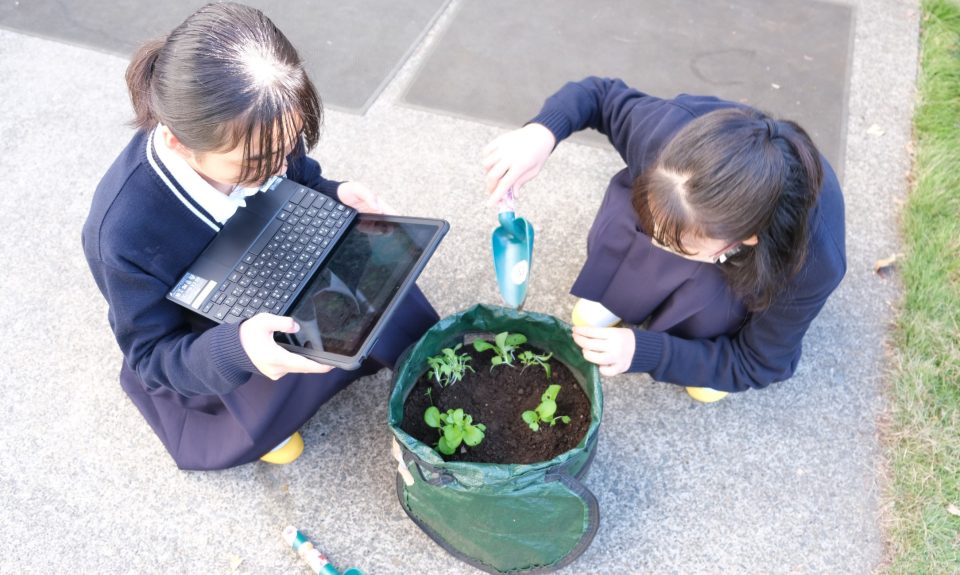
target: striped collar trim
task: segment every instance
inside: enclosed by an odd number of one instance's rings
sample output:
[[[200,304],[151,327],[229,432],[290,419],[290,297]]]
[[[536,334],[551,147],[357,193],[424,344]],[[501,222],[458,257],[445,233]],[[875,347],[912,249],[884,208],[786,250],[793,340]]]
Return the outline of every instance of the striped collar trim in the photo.
[[[150,134],[146,142],[146,156],[150,165],[167,187],[181,202],[187,208],[216,233],[221,229],[221,225],[217,223],[214,217],[197,202],[179,183],[161,159],[153,140],[157,135],[156,127]]]

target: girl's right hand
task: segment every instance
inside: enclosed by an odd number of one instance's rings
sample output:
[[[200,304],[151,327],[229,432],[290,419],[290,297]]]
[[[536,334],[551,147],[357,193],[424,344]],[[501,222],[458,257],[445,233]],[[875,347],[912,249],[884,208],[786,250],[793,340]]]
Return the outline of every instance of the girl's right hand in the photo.
[[[494,140],[483,149],[483,165],[488,206],[496,205],[512,187],[515,193],[527,182],[534,178],[541,170],[556,144],[556,138],[550,130],[541,124],[533,123],[500,136]]]
[[[239,330],[239,336],[242,347],[256,368],[269,379],[276,380],[290,373],[326,373],[332,370],[333,366],[318,363],[307,358],[293,353],[278,345],[273,336],[275,332],[292,333],[299,331],[299,326],[291,317],[279,316],[267,313],[260,313],[241,323]]]

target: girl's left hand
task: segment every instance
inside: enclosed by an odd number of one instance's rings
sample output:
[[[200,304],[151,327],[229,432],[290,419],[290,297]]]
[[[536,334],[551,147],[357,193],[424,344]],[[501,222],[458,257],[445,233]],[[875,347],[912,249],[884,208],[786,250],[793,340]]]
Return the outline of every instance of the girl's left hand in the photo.
[[[573,339],[582,348],[584,359],[598,365],[600,373],[605,376],[612,376],[625,372],[631,364],[635,350],[636,342],[632,330],[625,328],[573,327]]]
[[[348,181],[340,184],[337,189],[337,194],[339,198],[340,202],[361,212],[379,214],[396,214],[395,210],[377,197],[377,195],[363,184],[356,182]]]

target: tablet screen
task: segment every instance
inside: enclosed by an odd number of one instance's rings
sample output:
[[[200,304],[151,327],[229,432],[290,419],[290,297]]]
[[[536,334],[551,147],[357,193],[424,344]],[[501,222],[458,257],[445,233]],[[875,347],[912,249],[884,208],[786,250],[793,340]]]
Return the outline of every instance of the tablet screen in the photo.
[[[294,346],[348,356],[356,354],[437,233],[436,224],[372,219],[362,216],[348,232],[331,256],[316,273],[288,314],[300,324],[299,332],[289,336]]]

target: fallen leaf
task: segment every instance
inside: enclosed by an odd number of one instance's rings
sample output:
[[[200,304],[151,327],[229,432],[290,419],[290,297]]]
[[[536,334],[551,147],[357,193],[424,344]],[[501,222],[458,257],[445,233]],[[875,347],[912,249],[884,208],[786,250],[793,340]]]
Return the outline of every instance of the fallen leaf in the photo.
[[[960,507],[952,503],[947,506],[947,512],[951,514],[952,515],[960,517]]]
[[[888,272],[892,272],[895,267],[898,258],[903,256],[901,254],[893,254],[887,258],[877,260],[874,265],[874,272],[882,275]]]
[[[782,87],[780,85],[775,83],[771,83],[771,87],[774,89],[778,90]]]
[[[867,134],[873,136],[877,136],[877,137],[881,136],[885,134],[885,130],[880,126],[876,124],[872,124],[867,130]]]
[[[235,572],[239,568],[243,561],[243,559],[232,554],[229,558],[230,570]]]

